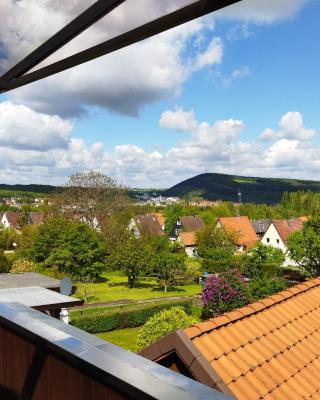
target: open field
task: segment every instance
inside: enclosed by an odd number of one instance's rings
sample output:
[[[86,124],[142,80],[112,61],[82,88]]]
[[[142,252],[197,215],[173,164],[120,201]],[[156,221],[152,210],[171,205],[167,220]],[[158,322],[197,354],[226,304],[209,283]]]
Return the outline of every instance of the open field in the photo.
[[[102,302],[126,300],[139,300],[163,297],[163,298],[175,296],[189,296],[201,294],[201,286],[197,284],[192,285],[180,286],[169,288],[167,294],[159,287],[155,278],[145,277],[140,278],[136,283],[136,287],[129,289],[127,285],[127,280],[126,276],[122,275],[118,272],[106,272],[102,274],[101,282],[86,285],[87,297],[87,302],[91,303],[96,302]],[[84,296],[84,287],[80,285],[77,290],[76,296],[83,298]]]

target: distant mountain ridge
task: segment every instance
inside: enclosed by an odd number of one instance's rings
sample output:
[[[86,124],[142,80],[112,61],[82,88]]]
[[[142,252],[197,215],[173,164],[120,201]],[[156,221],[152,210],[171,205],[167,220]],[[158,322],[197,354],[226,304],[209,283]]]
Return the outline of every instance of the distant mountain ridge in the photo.
[[[232,175],[212,173],[204,173],[181,182],[168,189],[163,192],[163,196],[176,196],[181,197],[197,195],[207,200],[214,200],[237,201],[237,194],[240,188],[243,202],[264,203],[272,204],[280,201],[284,192],[309,191],[320,192],[320,181],[313,181],[289,179],[247,177]]]

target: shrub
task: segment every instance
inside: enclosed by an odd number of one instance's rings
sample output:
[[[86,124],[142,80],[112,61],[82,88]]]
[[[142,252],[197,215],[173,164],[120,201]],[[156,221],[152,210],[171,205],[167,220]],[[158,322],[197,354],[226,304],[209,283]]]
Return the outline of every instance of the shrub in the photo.
[[[13,264],[10,272],[15,273],[32,272],[36,270],[36,264],[31,261],[28,260],[23,258],[18,258],[20,259],[15,260]]]
[[[250,281],[249,286],[249,290],[252,298],[256,300],[269,296],[286,288],[286,284],[284,280],[280,278],[275,278],[271,279],[266,277],[262,277],[264,278],[257,279]]]
[[[0,251],[0,273],[8,273],[10,271],[11,265],[12,265],[10,261],[6,256],[3,251]]]
[[[208,249],[202,261],[202,266],[204,271],[211,273],[218,273],[227,271],[231,269],[241,269],[242,263],[241,265],[242,260],[241,257],[235,255],[231,252],[226,250],[217,248],[218,249]]]
[[[110,311],[105,311],[101,313],[96,313],[82,317],[72,318],[71,324],[90,333],[96,334],[97,333],[106,332],[117,329],[121,329],[141,326],[147,322],[150,317],[159,312],[165,309],[171,308],[175,306],[181,306],[187,314],[191,314],[192,300],[187,301],[165,302],[158,304],[138,306],[134,309],[126,311],[118,311],[114,312]]]
[[[204,306],[206,315],[216,316],[223,313],[243,306],[248,303],[250,299],[247,285],[241,273],[236,269],[233,269],[220,274],[218,275],[220,276],[214,275],[209,276],[205,281],[202,293],[202,299]]]
[[[177,329],[186,328],[194,323],[194,319],[186,314],[182,307],[174,307],[162,311],[150,318],[142,328],[138,334],[137,343],[137,351],[138,351],[149,345],[154,342],[160,338]]]

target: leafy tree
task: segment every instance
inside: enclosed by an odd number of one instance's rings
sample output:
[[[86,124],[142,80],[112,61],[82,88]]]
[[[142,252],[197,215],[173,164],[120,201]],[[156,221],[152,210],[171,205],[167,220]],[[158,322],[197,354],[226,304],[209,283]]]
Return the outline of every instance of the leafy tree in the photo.
[[[0,249],[2,249],[9,250],[14,248],[13,243],[15,243],[17,235],[16,234],[15,230],[11,228],[7,228],[0,231]]]
[[[11,267],[11,263],[9,259],[6,256],[3,251],[0,251],[0,273],[5,273],[9,272]]]
[[[290,253],[290,257],[295,261],[301,266],[305,268],[312,276],[318,276],[320,273],[320,214],[314,216],[305,223],[302,231],[295,232],[289,237],[287,245]]]
[[[226,251],[231,253],[235,253],[234,252],[236,248],[234,243],[235,239],[231,234],[227,233],[221,228],[217,227],[216,222],[205,226],[201,231],[197,232],[198,250],[198,254],[201,256],[206,256],[207,252],[213,249],[218,249]]]
[[[226,271],[230,269],[235,269],[233,268],[242,269],[242,258],[230,251],[224,249],[216,248],[211,248],[206,251],[202,259],[202,266],[204,271],[211,273],[217,273]]]
[[[73,221],[62,218],[53,218],[47,220],[44,224],[40,226],[33,242],[31,250],[31,256],[34,261],[43,263],[46,268],[53,268],[60,272],[67,273],[82,281],[89,278],[93,280],[99,276],[104,265],[104,261],[106,253],[105,245],[100,234],[95,230],[84,223],[77,221]]]
[[[184,274],[186,269],[186,256],[183,254],[164,252],[158,255],[155,259],[155,269],[160,286],[163,287],[165,292],[167,292],[168,287],[172,286],[176,284],[183,279]]]
[[[244,265],[242,271],[245,276],[252,279],[261,278],[266,275],[269,275],[269,277],[275,276],[279,267],[284,263],[285,259],[285,255],[281,249],[266,245],[265,245],[260,242],[252,249],[248,252],[243,255],[242,258]]]
[[[211,316],[216,316],[228,311],[244,306],[245,304],[249,303],[250,299],[248,288],[246,283],[243,277],[239,271],[234,269],[222,273],[218,275],[210,275],[205,281],[202,293],[202,299],[204,306],[204,315],[208,317]]]
[[[261,277],[263,278],[254,279],[249,282],[249,291],[252,299],[256,300],[264,298],[272,295],[273,294],[285,289],[286,288],[286,284],[284,280],[280,278],[275,278]]]
[[[194,319],[186,314],[182,307],[172,307],[171,309],[162,311],[150,318],[142,328],[138,334],[137,343],[137,351],[141,350],[145,347],[151,344],[162,337],[178,329],[182,329],[186,328],[195,323]]]
[[[109,268],[120,270],[128,277],[128,287],[133,288],[138,277],[144,275],[152,269],[153,261],[153,255],[150,248],[143,240],[132,237],[124,243],[120,243],[107,258],[107,264]]]

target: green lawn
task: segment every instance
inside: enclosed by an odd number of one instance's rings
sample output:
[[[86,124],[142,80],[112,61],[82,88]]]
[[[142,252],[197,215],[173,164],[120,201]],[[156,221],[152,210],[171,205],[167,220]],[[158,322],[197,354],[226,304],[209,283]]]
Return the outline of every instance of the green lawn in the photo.
[[[137,338],[138,331],[140,330],[140,327],[136,328],[130,328],[119,330],[98,334],[96,335],[99,337],[105,340],[121,347],[127,350],[134,351],[135,351],[135,349]]]
[[[139,279],[136,284],[136,287],[129,289],[127,285],[127,277],[115,272],[107,272],[102,275],[101,283],[87,284],[87,294],[88,298],[87,302],[99,302],[125,300],[134,300],[151,299],[159,297],[182,296],[187,296],[196,295],[201,293],[201,286],[196,284],[170,288],[166,294],[163,290],[159,288],[155,278],[144,277]],[[76,293],[76,296],[83,298],[83,289],[80,284]]]

